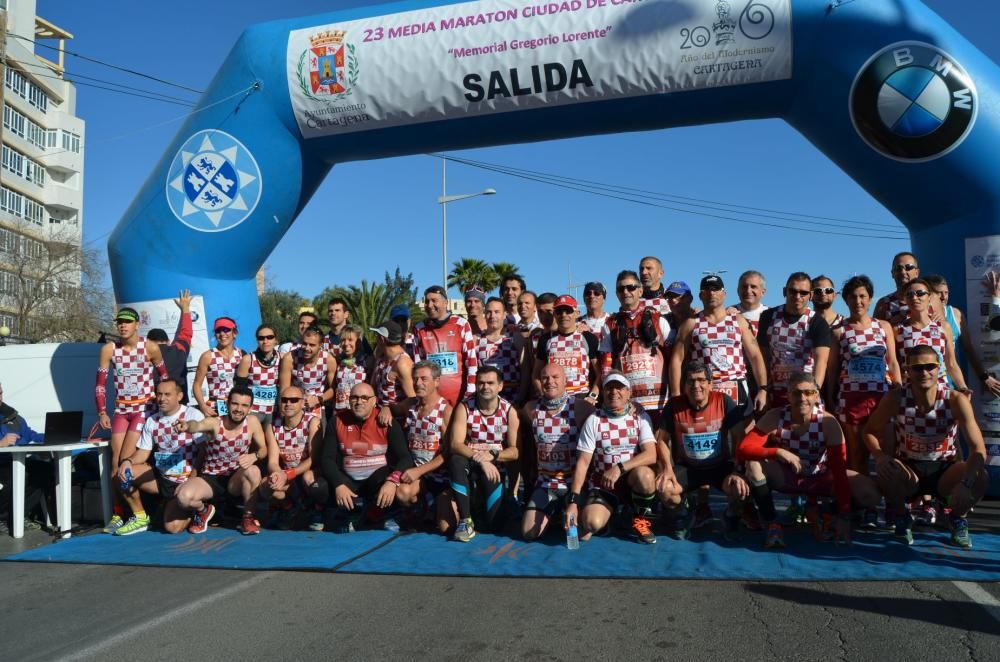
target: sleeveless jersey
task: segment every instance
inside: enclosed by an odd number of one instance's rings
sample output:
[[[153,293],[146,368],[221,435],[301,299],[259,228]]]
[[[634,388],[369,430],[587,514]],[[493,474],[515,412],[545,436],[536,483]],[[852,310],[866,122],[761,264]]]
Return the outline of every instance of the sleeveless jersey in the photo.
[[[335,394],[334,409],[347,409],[349,405],[349,397],[351,389],[356,385],[366,381],[367,374],[363,364],[357,364],[349,366],[343,363],[338,363],[335,381]]]
[[[686,396],[680,396],[671,400],[674,427],[671,433],[672,438],[673,456],[677,463],[687,467],[707,467],[717,465],[730,459],[729,441],[724,435],[723,426],[726,418],[725,405],[725,397],[722,393],[713,391],[709,395],[709,401],[704,409],[696,410],[691,406]]]
[[[187,407],[182,407],[177,417],[171,422],[166,421],[162,413],[154,414],[150,420],[153,426],[152,433],[153,444],[152,457],[153,463],[159,474],[173,483],[180,484],[186,481],[193,471],[199,442],[193,434],[185,432],[177,432],[173,426],[173,422],[184,421]]]
[[[532,428],[536,449],[538,476],[537,487],[552,490],[568,489],[572,479],[576,461],[576,446],[579,428],[576,418],[576,412],[574,398],[568,396],[560,409],[549,411],[537,403],[532,418]]]
[[[667,299],[662,296],[656,296],[648,298],[643,297],[643,302],[644,306],[652,309],[660,314],[660,316],[666,318],[671,312],[671,308]]]
[[[740,311],[740,315],[748,322],[751,332],[755,338],[758,336],[760,314],[769,308],[765,305],[761,305],[757,308],[753,310],[744,310],[740,304],[737,304],[736,308]]]
[[[444,412],[448,403],[446,399],[440,397],[437,404],[428,416],[421,417],[419,411],[421,404],[417,401],[408,411],[405,424],[408,445],[415,464],[420,466],[434,459],[441,451],[441,444],[445,432],[444,425]],[[436,480],[444,480],[446,476],[443,466],[430,477]]]
[[[513,335],[503,332],[498,340],[491,340],[485,335],[477,337],[477,345],[476,352],[478,364],[492,366],[498,369],[501,373],[504,385],[503,393],[509,395],[518,393],[521,376],[517,350],[514,345]]]
[[[251,443],[248,420],[245,419],[240,429],[234,438],[226,438],[224,426],[220,424],[220,430],[213,439],[206,443],[204,466],[201,473],[214,476],[231,474],[239,468],[238,460],[239,456],[248,453]]]
[[[885,393],[888,389],[886,355],[887,350],[885,334],[878,320],[872,319],[868,328],[858,332],[849,322],[843,325],[839,342],[840,364],[840,393],[852,392]],[[847,406],[843,401],[840,405],[841,412]]]
[[[746,379],[746,367],[743,354],[741,329],[735,317],[728,314],[718,323],[713,323],[702,313],[697,316],[690,340],[691,357],[709,366],[712,371],[713,391],[718,382],[731,382]]]
[[[335,419],[337,438],[341,450],[343,471],[353,480],[362,481],[366,479],[379,469],[387,465],[387,452],[389,447],[388,434],[389,428],[378,425],[377,414],[373,412],[364,422],[360,424],[351,411],[338,411]]]
[[[780,311],[775,314],[769,327],[767,340],[770,350],[770,382],[776,390],[785,391],[787,380],[794,371],[813,372],[814,363],[812,342],[808,334],[809,325],[815,314],[811,309],[790,323],[785,318],[784,313]]]
[[[427,320],[418,323],[414,330],[416,352],[421,359],[428,360],[438,365],[441,370],[439,392],[454,408],[465,395],[474,393],[474,388],[477,362],[476,355],[476,342],[468,322],[459,316],[452,315],[438,326],[429,324]]]
[[[154,369],[146,353],[145,337],[139,337],[135,350],[127,350],[120,341],[115,344],[112,357],[114,384],[116,393],[115,413],[124,414],[156,411],[154,377]]]
[[[248,381],[254,396],[252,411],[261,414],[271,414],[274,409],[278,395],[278,384],[280,361],[280,356],[276,353],[274,362],[270,366],[266,366],[261,363],[255,353],[250,353],[250,367],[248,373]]]
[[[900,317],[907,318],[909,311],[909,307],[904,301],[900,299],[897,293],[895,292],[882,297],[876,302],[876,310],[883,305],[885,308],[886,320],[891,321],[895,318]]]
[[[586,339],[582,333],[575,331],[569,335],[565,335],[555,332],[546,340],[547,360],[548,364],[554,364],[563,368],[566,376],[566,392],[572,395],[584,394],[588,392],[590,388],[591,367],[590,363],[589,346]]]
[[[651,321],[657,332],[655,343],[652,347],[648,348],[643,345],[637,333],[642,320],[644,308],[641,307],[631,319],[623,313],[609,316],[606,325],[612,339],[613,354],[613,364],[619,366],[630,382],[632,400],[648,411],[659,411],[665,402],[667,386],[664,376],[665,360],[665,352],[662,346],[665,340],[661,335],[659,327],[659,315],[654,310]],[[624,345],[619,349],[614,340],[617,335],[625,335]]]
[[[598,411],[591,415],[597,419],[597,436],[590,474],[590,484],[592,488],[602,489],[601,482],[601,475],[620,462],[624,463],[632,459],[639,446],[640,417],[634,411],[617,418],[610,418],[602,411]]]
[[[583,322],[594,335],[600,343],[602,336],[603,329],[609,316],[606,312],[600,317],[591,317],[587,315],[581,316],[578,318],[577,322]]]
[[[292,355],[293,360],[291,381],[292,385],[302,388],[306,396],[312,395],[322,398],[323,394],[326,389],[327,371],[327,354],[326,350],[320,350],[319,356],[313,365],[305,365],[301,348],[293,350]]]
[[[953,415],[949,404],[951,392],[948,388],[938,386],[936,398],[930,410],[924,413],[919,410],[910,388],[905,388],[894,422],[896,437],[896,455],[904,460],[953,462],[957,456],[956,442],[958,434],[958,424]]]
[[[499,397],[499,405],[493,414],[487,415],[477,408],[475,398],[470,398],[464,403],[467,413],[467,426],[466,445],[476,451],[503,451],[508,429],[508,415],[510,403]]]
[[[293,469],[299,466],[301,462],[309,457],[309,429],[310,421],[315,417],[312,413],[304,412],[299,424],[291,428],[286,428],[282,418],[275,419],[272,424],[272,431],[279,450],[279,466],[283,469]]]
[[[232,356],[228,359],[216,348],[211,348],[211,356],[206,374],[206,383],[208,391],[208,398],[210,402],[226,401],[233,384],[236,371],[243,357],[243,352],[237,348],[233,349]]]
[[[823,432],[824,409],[818,405],[813,411],[804,431],[795,431],[789,407],[783,408],[777,429],[772,433],[778,442],[780,447],[794,452],[799,458],[803,467],[803,473],[810,475],[818,475],[825,471],[827,461],[825,439]]]
[[[378,359],[373,370],[373,386],[376,397],[376,401],[379,407],[395,405],[401,398],[402,390],[399,379],[390,381],[389,377],[394,365],[403,354],[402,353],[390,360],[383,357]]]
[[[905,367],[907,363],[906,358],[908,350],[920,345],[928,345],[936,351],[940,365],[938,375],[939,386],[948,386],[949,379],[946,367],[944,363],[947,351],[947,342],[944,330],[937,322],[932,321],[922,329],[916,329],[909,323],[903,324],[896,327],[901,341],[897,343],[897,353],[905,383],[909,381],[908,372]]]

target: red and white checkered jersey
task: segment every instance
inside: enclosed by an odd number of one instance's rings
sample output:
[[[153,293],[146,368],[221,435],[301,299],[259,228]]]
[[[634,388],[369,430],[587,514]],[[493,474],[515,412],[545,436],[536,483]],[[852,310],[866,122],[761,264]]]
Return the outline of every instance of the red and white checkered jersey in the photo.
[[[659,313],[662,318],[667,318],[671,311],[670,305],[667,299],[661,295],[648,298],[644,297],[642,301],[644,306],[651,308]]]
[[[306,396],[313,395],[322,398],[323,394],[326,389],[327,377],[327,361],[328,353],[324,350],[319,350],[317,359],[311,364],[306,364],[301,347],[292,351],[292,376],[291,381],[292,385],[302,388]]]
[[[116,342],[112,356],[112,371],[116,393],[115,412],[121,414],[156,411],[154,376],[154,369],[146,352],[146,341],[144,337],[138,337],[136,348],[129,350],[120,341]]]
[[[560,408],[551,410],[545,409],[540,400],[532,413],[532,432],[535,440],[538,474],[537,487],[554,490],[567,489],[571,483],[576,460],[576,450],[579,428],[576,418],[575,398],[567,397]]]
[[[640,446],[655,443],[649,416],[645,412],[634,410],[619,417],[612,417],[602,410],[596,412],[586,419],[581,430],[576,450],[581,453],[593,453],[590,475],[590,485],[595,488],[601,488],[601,475],[620,462],[626,462],[639,453]]]
[[[279,466],[283,469],[290,469],[298,467],[302,461],[309,457],[309,423],[316,417],[311,413],[305,411],[298,424],[292,427],[286,427],[283,419],[279,417],[272,422],[272,431],[279,450]]]
[[[943,326],[932,320],[927,326],[921,329],[916,329],[909,323],[905,323],[896,327],[896,331],[899,338],[897,345],[897,354],[902,373],[904,384],[910,380],[906,367],[907,363],[906,357],[909,350],[917,346],[924,345],[932,347],[937,353],[940,364],[938,375],[939,379],[939,386],[948,386],[948,375],[945,360],[947,353],[947,339]]]
[[[403,354],[401,353],[390,359],[383,356],[378,358],[373,369],[373,378],[372,382],[376,397],[378,407],[390,406],[397,403],[403,395],[401,384],[399,379],[390,380],[390,375],[395,364]]]
[[[887,352],[886,335],[878,320],[871,319],[869,326],[859,331],[849,323],[844,323],[839,341],[840,371],[840,393],[852,392],[885,393],[888,389],[886,356]],[[842,402],[839,407],[839,411],[844,411],[847,402]]]
[[[405,425],[408,446],[415,464],[420,466],[434,459],[441,451],[441,443],[445,434],[444,415],[448,402],[440,396],[438,402],[427,416],[420,416],[420,409],[422,404],[418,401],[412,405],[407,414]],[[436,473],[444,474],[443,468]]]
[[[472,396],[475,391],[475,378],[477,370],[476,339],[467,320],[456,315],[451,315],[442,322],[426,319],[417,324],[414,330],[415,342],[415,351],[420,360],[428,360],[438,365],[442,371],[438,391],[454,408],[465,396]]]
[[[204,435],[175,431],[173,425],[177,421],[199,421],[205,418],[198,408],[183,406],[170,417],[158,412],[146,419],[140,438],[136,448],[153,452],[150,459],[160,475],[170,481],[179,484],[184,482],[189,477],[193,470],[199,444],[204,442]]]
[[[277,397],[280,357],[276,352],[274,362],[268,366],[262,364],[255,353],[250,353],[250,364],[248,375],[248,383],[254,395],[252,411],[256,413],[269,414],[273,412]]]
[[[897,457],[911,460],[926,461],[953,461],[957,455],[958,422],[955,418],[950,407],[951,389],[939,385],[932,408],[926,412],[921,412],[912,393],[912,388],[904,388],[899,407],[894,419]]]
[[[500,336],[494,340],[485,335],[478,336],[476,352],[478,365],[488,365],[494,367],[500,371],[504,384],[503,393],[508,394],[517,393],[520,385],[521,375],[517,349],[514,343],[514,338],[509,332],[501,332]]]
[[[877,311],[880,307],[884,307],[886,317],[883,318],[889,321],[894,321],[908,316],[909,312],[909,306],[900,298],[895,291],[890,294],[882,297],[876,302],[875,308]]]
[[[814,367],[813,344],[809,334],[809,324],[815,314],[811,309],[799,317],[789,322],[783,312],[778,311],[767,330],[767,340],[770,350],[770,383],[775,390],[782,391],[787,390],[787,379],[796,371],[812,372]]]
[[[744,309],[742,303],[738,303],[735,307],[739,310],[741,315],[748,323],[753,336],[756,338],[758,334],[760,316],[764,311],[768,309],[768,306],[761,304],[756,308],[752,310],[748,310]]]
[[[335,409],[347,409],[349,406],[349,397],[351,389],[356,385],[366,381],[367,374],[364,366],[361,362],[351,365],[346,365],[346,361],[337,365],[335,384],[335,401],[334,405]]]
[[[702,362],[711,368],[713,382],[738,381],[746,378],[746,366],[743,353],[741,329],[736,318],[728,314],[718,323],[712,322],[701,312],[697,317],[691,334],[690,343],[691,358]]]
[[[248,453],[251,445],[252,438],[249,429],[249,419],[245,419],[239,429],[235,433],[228,431],[233,437],[228,436],[224,426],[220,420],[219,430],[217,434],[206,442],[204,465],[200,473],[215,476],[231,474],[239,468],[238,460],[240,455]]]
[[[468,399],[464,404],[467,412],[467,424],[466,445],[476,451],[503,451],[508,429],[508,418],[510,403],[502,398],[498,398],[498,405],[495,411],[488,415],[477,408],[476,397]]]
[[[799,458],[803,466],[803,473],[815,475],[825,471],[827,462],[825,438],[823,431],[823,423],[825,415],[824,409],[820,406],[815,407],[804,429],[796,427],[792,420],[790,407],[786,406],[782,410],[778,426],[772,434],[780,447],[794,452]]]
[[[234,347],[228,359],[217,347],[209,350],[211,356],[206,374],[206,380],[209,401],[226,401],[233,386],[236,371],[243,357],[243,352],[239,349]]]
[[[598,317],[592,317],[588,315],[580,316],[577,321],[586,324],[587,328],[593,333],[600,343],[602,337],[602,333],[608,317],[608,313],[605,313]]]
[[[589,392],[591,374],[590,347],[584,334],[577,330],[566,335],[554,331],[544,339],[547,356],[547,363],[562,367],[566,376],[566,392],[572,395],[583,394]]]

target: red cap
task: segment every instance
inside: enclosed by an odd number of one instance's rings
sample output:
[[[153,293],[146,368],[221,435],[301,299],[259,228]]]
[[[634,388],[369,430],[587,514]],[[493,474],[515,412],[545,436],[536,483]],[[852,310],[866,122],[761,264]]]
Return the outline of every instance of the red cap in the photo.
[[[557,298],[554,305],[553,309],[564,307],[569,307],[575,309],[579,308],[577,302],[572,296],[566,295],[562,295]]]

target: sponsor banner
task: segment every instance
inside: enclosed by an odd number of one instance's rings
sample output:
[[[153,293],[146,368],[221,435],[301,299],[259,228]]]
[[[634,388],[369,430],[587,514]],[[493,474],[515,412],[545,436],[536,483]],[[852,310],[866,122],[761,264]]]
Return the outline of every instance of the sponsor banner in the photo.
[[[992,296],[985,291],[982,282],[983,276],[990,271],[1000,271],[1000,236],[972,237],[965,240],[965,258],[967,305],[967,327],[985,370],[1000,377],[1000,331],[991,330],[990,318],[1000,316],[1000,307],[992,305]],[[977,418],[987,446],[987,464],[994,467],[993,472],[1000,472],[1000,399],[984,391],[978,375],[969,374],[968,380],[975,393],[974,402]]]
[[[288,85],[293,109],[303,137],[310,138],[515,110],[788,79],[792,74],[792,0],[675,0],[669,3],[644,3],[637,0],[483,0],[318,26],[290,32],[287,54]]]
[[[145,337],[152,328],[160,328],[167,332],[171,342],[175,339],[181,312],[172,299],[146,301],[121,304],[134,308],[140,315],[138,333]],[[193,398],[192,386],[198,361],[201,354],[210,348],[203,296],[192,296],[190,308],[192,319],[193,337],[187,363],[189,398]]]

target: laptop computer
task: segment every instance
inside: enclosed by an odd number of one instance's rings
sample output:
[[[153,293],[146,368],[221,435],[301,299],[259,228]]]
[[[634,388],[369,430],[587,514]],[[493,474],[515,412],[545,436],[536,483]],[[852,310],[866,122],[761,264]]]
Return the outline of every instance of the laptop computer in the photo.
[[[83,411],[72,411],[68,412],[47,412],[44,433],[44,445],[52,445],[72,443],[79,443],[82,438]]]

